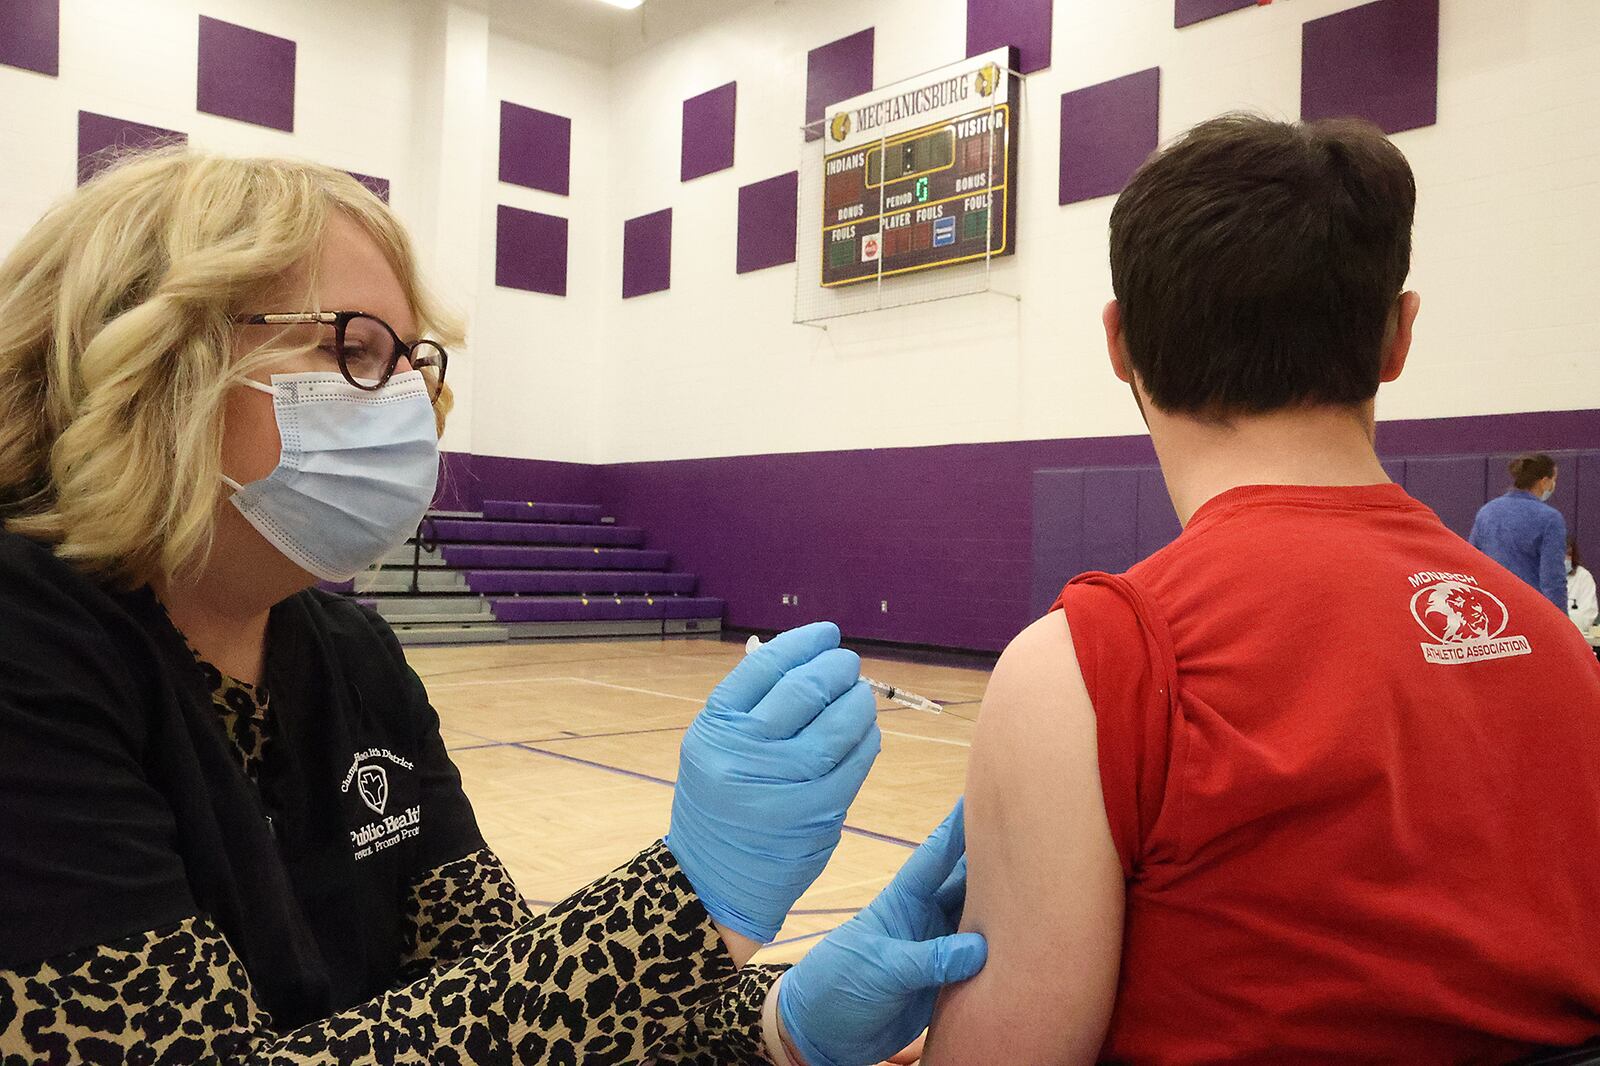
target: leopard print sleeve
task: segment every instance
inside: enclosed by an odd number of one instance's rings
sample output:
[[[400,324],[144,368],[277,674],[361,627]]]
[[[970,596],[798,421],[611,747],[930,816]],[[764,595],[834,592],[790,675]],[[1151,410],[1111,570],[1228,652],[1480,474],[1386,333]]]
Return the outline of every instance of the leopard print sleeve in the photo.
[[[489,848],[483,848],[455,861],[435,868],[413,885],[403,913],[400,984],[407,984],[422,977],[439,965],[458,961],[479,945],[497,942],[535,917],[502,862]]]
[[[21,970],[0,972],[0,1062],[190,1062],[211,1058],[223,1063],[280,1066],[375,1061],[405,1066],[565,1062],[597,1065],[638,1063],[660,1050],[686,1020],[712,1003],[736,971],[715,928],[665,846],[660,841],[627,864],[493,943],[483,943],[452,963],[439,963],[428,976],[347,1011],[286,1034],[278,1033],[252,1000],[248,976],[222,935],[203,917]]]
[[[655,1054],[654,1062],[660,1066],[773,1066],[775,1060],[769,1056],[763,1032],[763,1008],[770,989],[787,967],[751,965],[741,969],[721,986],[713,1000],[690,1019],[688,1024]]]

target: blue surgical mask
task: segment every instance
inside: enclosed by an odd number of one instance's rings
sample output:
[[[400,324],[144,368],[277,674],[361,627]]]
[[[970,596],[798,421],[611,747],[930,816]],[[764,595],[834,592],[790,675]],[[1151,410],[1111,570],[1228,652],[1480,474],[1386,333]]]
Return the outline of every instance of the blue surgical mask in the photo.
[[[1554,488],[1553,486],[1541,493],[1538,497],[1540,501],[1545,502],[1552,498],[1554,492]]]
[[[398,373],[378,391],[357,389],[337,373],[273,374],[271,387],[251,380],[245,384],[272,395],[281,444],[279,465],[265,478],[242,486],[223,475],[223,480],[236,490],[230,501],[254,528],[296,565],[325,580],[344,581],[365,569],[411,536],[431,503],[436,489],[439,459],[434,411],[421,372]]]

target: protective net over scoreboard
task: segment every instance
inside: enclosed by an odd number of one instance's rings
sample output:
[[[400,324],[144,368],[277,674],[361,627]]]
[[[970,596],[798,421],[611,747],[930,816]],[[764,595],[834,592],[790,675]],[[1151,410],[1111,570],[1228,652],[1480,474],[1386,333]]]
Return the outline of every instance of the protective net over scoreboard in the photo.
[[[1012,50],[1004,48],[829,106],[822,121],[811,126],[803,153],[795,320],[802,322],[985,290],[992,259],[1014,252],[1016,239],[1015,199],[1021,78],[1013,72]]]

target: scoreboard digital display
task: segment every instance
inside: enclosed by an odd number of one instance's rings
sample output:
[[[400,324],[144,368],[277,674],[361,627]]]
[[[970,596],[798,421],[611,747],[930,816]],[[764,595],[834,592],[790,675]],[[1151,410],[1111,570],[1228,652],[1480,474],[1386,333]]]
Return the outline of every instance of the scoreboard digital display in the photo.
[[[1011,50],[1003,48],[934,73],[832,106],[827,125],[828,150],[824,156],[821,285],[833,287],[1013,253],[1015,245],[1015,213],[1012,207],[1017,157],[1017,98]]]

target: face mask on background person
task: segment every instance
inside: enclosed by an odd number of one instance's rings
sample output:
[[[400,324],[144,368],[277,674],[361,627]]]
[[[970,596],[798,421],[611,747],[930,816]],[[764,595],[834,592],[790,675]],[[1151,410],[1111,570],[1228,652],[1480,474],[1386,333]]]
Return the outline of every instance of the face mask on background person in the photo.
[[[236,490],[230,500],[255,529],[295,564],[326,581],[347,581],[411,537],[432,501],[437,485],[439,456],[434,411],[423,374],[414,370],[398,374],[380,389],[371,392],[353,386],[338,373],[274,374],[271,387],[251,380],[244,383],[272,396],[281,443],[279,465],[265,478],[242,486],[223,474],[223,481]]]

